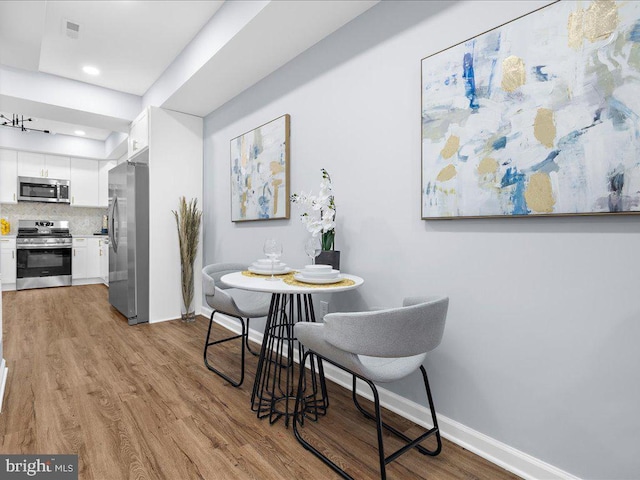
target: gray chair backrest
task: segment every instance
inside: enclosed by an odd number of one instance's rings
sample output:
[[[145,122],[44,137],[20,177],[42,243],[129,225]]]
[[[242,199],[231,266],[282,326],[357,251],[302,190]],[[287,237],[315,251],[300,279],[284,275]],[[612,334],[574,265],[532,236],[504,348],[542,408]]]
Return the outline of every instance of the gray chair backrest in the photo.
[[[235,308],[235,303],[229,294],[223,291],[231,287],[221,282],[220,278],[226,274],[246,270],[248,265],[240,263],[218,263],[205,266],[202,271],[203,291],[207,304],[213,308],[225,312],[232,313]]]
[[[324,317],[326,340],[338,348],[355,354],[378,357],[404,357],[416,355],[430,351],[439,345],[443,335],[449,301],[448,297],[409,297],[404,300],[402,307],[371,312],[339,313],[328,314]]]
[[[220,281],[221,277],[227,274],[246,270],[248,266],[242,263],[217,263],[205,266],[202,271],[205,282],[211,285],[211,281],[213,281],[213,285],[221,289],[231,288]]]

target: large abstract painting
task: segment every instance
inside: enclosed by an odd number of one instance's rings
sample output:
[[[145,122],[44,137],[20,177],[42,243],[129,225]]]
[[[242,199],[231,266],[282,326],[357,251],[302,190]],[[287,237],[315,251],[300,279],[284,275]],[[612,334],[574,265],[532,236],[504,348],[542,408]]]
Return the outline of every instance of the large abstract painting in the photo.
[[[442,218],[619,213],[637,213],[640,209],[640,1],[562,1],[543,8],[422,60],[422,218]]]
[[[231,207],[232,221],[264,220],[289,218],[289,126],[290,118],[287,114],[231,140]]]

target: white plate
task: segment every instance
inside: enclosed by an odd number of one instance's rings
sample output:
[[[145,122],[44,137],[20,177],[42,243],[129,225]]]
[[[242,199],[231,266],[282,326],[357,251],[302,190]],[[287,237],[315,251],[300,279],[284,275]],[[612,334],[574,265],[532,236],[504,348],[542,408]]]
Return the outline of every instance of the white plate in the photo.
[[[257,269],[262,270],[271,269],[271,264],[265,264],[265,265],[257,263],[258,262],[253,262],[250,266]],[[281,262],[278,262],[273,264],[274,269],[277,270],[282,270],[286,268],[287,268],[286,264]]]
[[[338,277],[332,278],[309,278],[299,273],[294,275],[294,279],[295,279],[301,282],[312,284],[330,284],[337,283],[343,280],[345,278],[341,275],[336,276]]]
[[[332,270],[332,266],[330,265],[314,264],[310,265],[305,265],[304,269],[305,271],[324,272],[329,272]]]
[[[272,273],[271,268],[264,269],[251,266],[247,269],[252,273],[263,275],[271,275]],[[277,275],[289,273],[294,270],[289,267],[285,267],[281,269],[274,269],[273,272],[274,275]]]
[[[308,278],[320,278],[329,279],[329,278],[333,279],[337,278],[341,271],[334,269],[326,271],[310,271],[305,268],[298,273]]]
[[[252,263],[256,266],[263,265],[270,265],[271,263],[271,259],[259,259]]]

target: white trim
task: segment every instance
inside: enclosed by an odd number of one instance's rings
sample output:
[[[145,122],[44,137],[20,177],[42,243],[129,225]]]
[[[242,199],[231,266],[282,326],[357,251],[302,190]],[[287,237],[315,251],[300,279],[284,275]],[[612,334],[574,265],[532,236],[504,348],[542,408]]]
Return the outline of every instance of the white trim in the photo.
[[[8,367],[6,366],[6,362],[4,358],[0,361],[0,412],[2,411],[2,407],[5,388],[8,376]]]
[[[572,480],[580,479],[571,474],[464,425],[443,415],[437,414],[441,435],[448,440],[513,473],[525,479]],[[383,407],[427,429],[433,426],[423,419],[431,419],[429,408],[407,399],[395,393],[378,386],[380,402]],[[330,364],[324,364],[325,378],[350,390],[352,381],[350,375]],[[237,320],[233,320],[229,317],[218,313],[213,319],[219,324],[235,333],[240,333],[240,326]],[[370,389],[364,382],[358,381],[358,394],[372,401],[372,395]],[[250,328],[249,339],[258,343],[262,342],[263,334]],[[202,314],[210,317],[212,309],[203,306]],[[297,352],[293,358],[297,359]]]
[[[72,285],[70,286],[80,286],[96,284],[102,284],[104,283],[104,279],[99,277],[92,277],[90,278],[86,278],[72,279]]]

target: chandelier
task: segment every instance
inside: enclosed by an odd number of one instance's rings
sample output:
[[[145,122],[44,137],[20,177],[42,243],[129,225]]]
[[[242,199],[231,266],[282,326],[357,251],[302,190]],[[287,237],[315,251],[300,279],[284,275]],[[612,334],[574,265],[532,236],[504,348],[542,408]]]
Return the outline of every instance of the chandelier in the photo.
[[[35,131],[49,134],[52,133],[48,130],[42,130],[33,128],[25,125],[25,123],[34,121],[32,118],[26,118],[23,116],[15,114],[12,114],[12,118],[7,118],[4,114],[0,114],[0,126],[2,126],[21,129],[19,131],[26,132]]]

